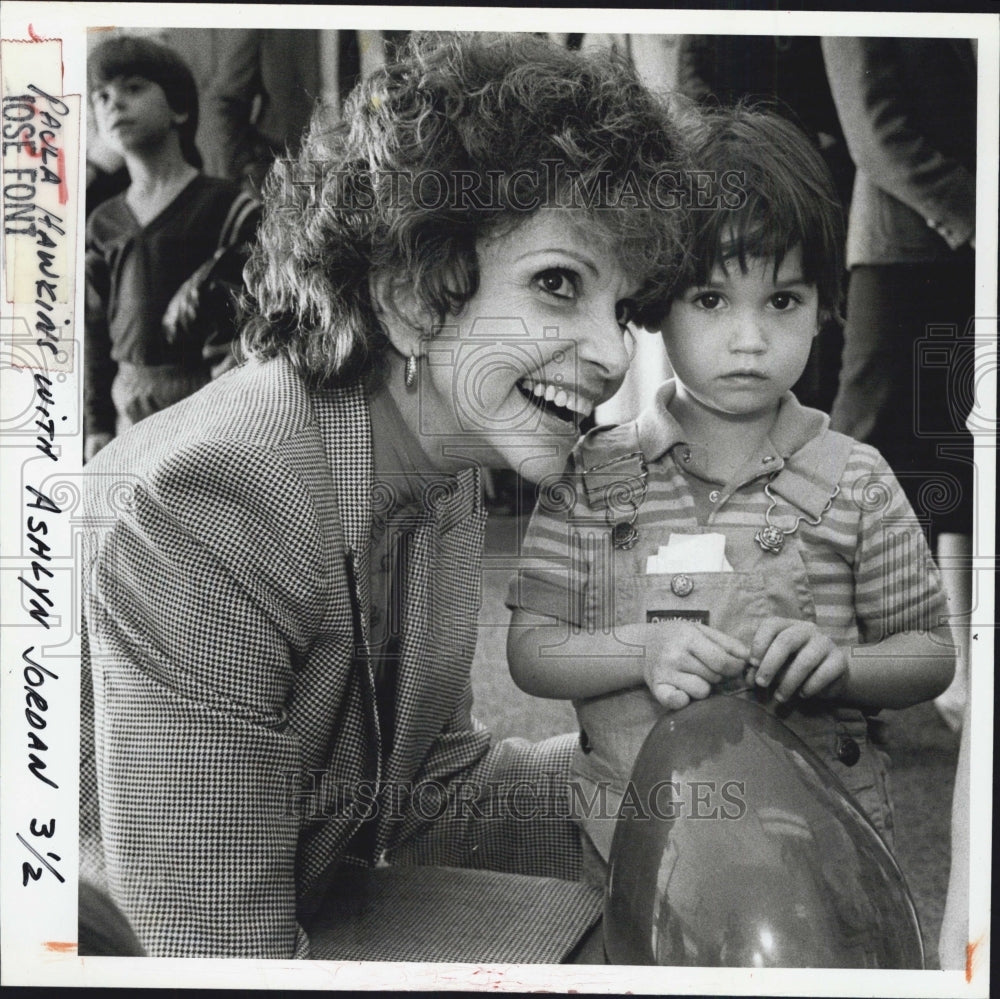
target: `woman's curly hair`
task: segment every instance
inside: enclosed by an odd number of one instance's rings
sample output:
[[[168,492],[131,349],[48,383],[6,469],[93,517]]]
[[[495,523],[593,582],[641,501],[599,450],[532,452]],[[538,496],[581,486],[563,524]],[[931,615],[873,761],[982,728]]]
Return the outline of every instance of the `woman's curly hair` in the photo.
[[[611,54],[581,56],[534,35],[447,34],[413,35],[400,56],[354,90],[339,122],[319,108],[298,158],[276,162],[265,184],[265,210],[259,241],[245,270],[252,314],[242,332],[245,351],[260,358],[284,353],[314,381],[352,378],[371,367],[388,342],[370,299],[369,275],[378,271],[408,276],[430,316],[456,315],[478,289],[476,240],[510,230],[541,207],[556,206],[575,214],[590,239],[604,241],[642,287],[632,319],[643,326],[665,306],[682,249],[682,217],[676,197],[686,165],[667,107],[641,84],[629,64]]]

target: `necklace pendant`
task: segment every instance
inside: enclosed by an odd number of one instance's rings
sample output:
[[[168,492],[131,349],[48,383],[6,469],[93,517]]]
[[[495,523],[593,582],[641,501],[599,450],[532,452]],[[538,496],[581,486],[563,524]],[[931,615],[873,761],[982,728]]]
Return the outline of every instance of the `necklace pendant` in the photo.
[[[612,541],[614,549],[625,551],[631,550],[637,542],[639,536],[633,525],[625,520],[614,525],[612,532]]]
[[[755,535],[755,540],[762,550],[775,554],[780,553],[785,541],[785,532],[770,524],[765,527],[757,531]]]

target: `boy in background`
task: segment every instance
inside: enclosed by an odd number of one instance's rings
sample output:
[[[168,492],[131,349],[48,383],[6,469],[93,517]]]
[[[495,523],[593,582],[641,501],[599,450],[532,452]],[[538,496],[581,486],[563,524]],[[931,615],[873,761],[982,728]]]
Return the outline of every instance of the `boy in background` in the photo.
[[[115,36],[98,46],[90,56],[88,71],[91,102],[102,137],[124,157],[131,181],[126,191],[100,205],[88,219],[86,241],[86,321],[85,460],[89,460],[116,435],[134,423],[196,391],[211,379],[214,366],[227,364],[237,325],[233,292],[242,286],[242,268],[260,218],[259,205],[235,183],[203,176],[194,139],[198,116],[198,96],[193,76],[181,58],[169,48],[144,37]]]

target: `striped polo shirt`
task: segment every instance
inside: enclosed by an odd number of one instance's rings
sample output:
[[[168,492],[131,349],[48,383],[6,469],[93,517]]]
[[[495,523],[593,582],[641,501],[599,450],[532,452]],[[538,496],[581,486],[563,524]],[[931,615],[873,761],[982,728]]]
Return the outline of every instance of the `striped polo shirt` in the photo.
[[[670,380],[659,388],[653,405],[630,424],[594,430],[577,445],[566,471],[557,479],[544,483],[522,547],[522,565],[508,588],[507,606],[561,620],[583,629],[608,628],[612,620],[607,603],[612,531],[616,524],[632,520],[644,552],[667,542],[670,534],[744,530],[751,536],[766,525],[772,500],[763,490],[768,484],[775,502],[768,519],[787,533],[798,524],[785,542],[799,545],[820,630],[840,646],[874,643],[893,633],[928,630],[944,622],[947,608],[941,581],[919,523],[888,464],[874,448],[829,432],[827,415],[801,406],[790,392],[782,399],[771,433],[728,483],[713,482],[704,471],[706,449],[686,440],[682,428],[669,411],[676,384]],[[849,451],[838,482],[822,478],[828,445],[838,436]],[[643,485],[641,470],[643,461],[648,472]]]

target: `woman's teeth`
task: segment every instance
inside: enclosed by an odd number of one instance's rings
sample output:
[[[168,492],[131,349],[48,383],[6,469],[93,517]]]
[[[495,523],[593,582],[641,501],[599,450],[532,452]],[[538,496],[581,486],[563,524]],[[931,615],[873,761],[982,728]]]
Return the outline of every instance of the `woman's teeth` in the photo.
[[[556,389],[552,384],[546,385],[539,383],[534,386],[533,392],[536,397],[543,397],[546,402],[552,402],[559,407],[568,407],[569,397],[568,393],[563,389]]]
[[[519,389],[526,395],[542,407],[550,410],[559,409],[567,412],[554,414],[564,419],[571,419],[571,414],[587,417],[592,408],[589,404],[564,388],[556,386],[550,383],[537,382],[527,376],[518,382]]]

